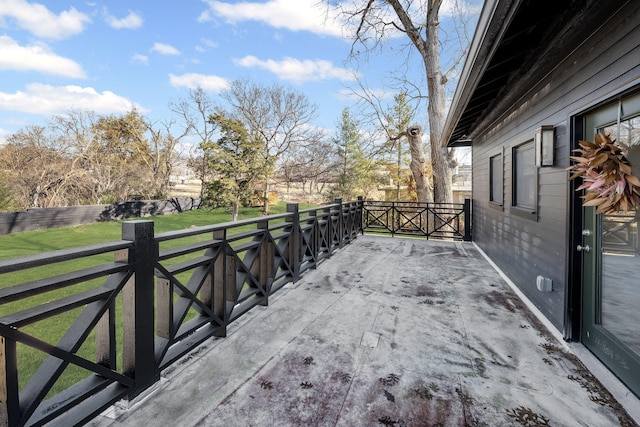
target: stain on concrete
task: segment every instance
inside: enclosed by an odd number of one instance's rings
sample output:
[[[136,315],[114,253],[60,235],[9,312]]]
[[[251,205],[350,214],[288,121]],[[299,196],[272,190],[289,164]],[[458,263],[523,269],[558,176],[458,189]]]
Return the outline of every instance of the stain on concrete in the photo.
[[[164,426],[178,420],[182,426],[311,426],[315,427],[436,426],[564,426],[607,425],[638,426],[574,355],[567,353],[470,244],[412,240],[408,257],[402,240],[364,236],[306,275],[304,286],[287,289],[243,327],[221,341],[220,351],[208,351],[184,387],[168,387],[158,396],[168,410],[162,416],[141,410],[118,424],[124,426],[151,425],[148,420],[161,419]],[[180,407],[181,399],[200,406],[199,412]],[[363,336],[377,337],[377,346],[361,345]],[[291,307],[304,313],[291,321]],[[222,363],[227,369],[216,370]]]

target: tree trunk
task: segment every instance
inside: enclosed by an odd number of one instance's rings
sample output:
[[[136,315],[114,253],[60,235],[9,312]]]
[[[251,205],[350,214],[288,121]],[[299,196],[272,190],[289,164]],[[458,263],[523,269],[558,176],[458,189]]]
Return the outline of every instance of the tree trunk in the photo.
[[[407,137],[409,144],[411,155],[410,169],[413,175],[416,187],[417,199],[418,202],[431,202],[433,201],[431,188],[426,173],[426,159],[424,153],[422,142],[422,129],[418,126],[413,126],[407,130]]]
[[[423,39],[421,35],[422,27],[414,25],[408,12],[399,0],[385,0],[393,8],[403,25],[407,35],[418,50],[424,62],[427,80],[428,98],[428,114],[429,124],[434,202],[453,202],[452,183],[452,174],[448,149],[440,145],[446,116],[446,78],[441,71],[439,47],[439,12],[444,0],[431,0],[420,4],[426,4],[427,11],[425,28],[426,34]]]
[[[452,203],[453,199],[452,184],[452,173],[448,148],[440,144],[443,133],[446,116],[446,79],[442,74],[440,64],[440,54],[438,48],[438,18],[437,11],[426,18],[430,21],[426,27],[427,35],[423,57],[426,71],[429,97],[428,110],[430,133],[430,146],[433,175],[434,202]]]
[[[270,188],[269,183],[269,177],[266,177],[264,186],[263,199],[263,209],[262,214],[265,215],[269,215],[270,213],[269,192]]]
[[[239,212],[239,202],[235,201],[233,202],[232,203],[232,221],[237,221]]]

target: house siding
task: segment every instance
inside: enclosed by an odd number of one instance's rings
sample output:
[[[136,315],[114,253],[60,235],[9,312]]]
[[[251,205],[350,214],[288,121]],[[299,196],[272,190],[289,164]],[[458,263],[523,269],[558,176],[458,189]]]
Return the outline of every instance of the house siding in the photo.
[[[568,212],[570,200],[567,169],[573,144],[571,140],[570,123],[572,117],[610,98],[640,79],[640,2],[630,2],[600,28],[531,90],[499,120],[486,129],[480,130],[473,141],[473,220],[474,240],[558,329],[562,331],[565,323],[565,296],[568,278],[569,231],[570,225]],[[555,126],[555,166],[538,168],[537,220],[512,214],[512,148],[533,139],[536,127],[550,124]],[[499,153],[503,154],[504,204],[502,208],[489,203],[489,158]],[[536,289],[536,278],[538,274],[553,279],[553,292],[543,293]]]

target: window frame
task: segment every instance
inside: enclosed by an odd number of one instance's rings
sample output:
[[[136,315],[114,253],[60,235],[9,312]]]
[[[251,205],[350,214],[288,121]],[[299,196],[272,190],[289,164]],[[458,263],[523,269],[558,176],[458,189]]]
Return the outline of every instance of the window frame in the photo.
[[[512,174],[511,179],[512,193],[510,213],[529,219],[537,221],[538,217],[538,192],[539,180],[538,169],[535,164],[535,144],[533,139],[527,141],[512,147]],[[532,175],[531,184],[533,192],[532,196],[533,200],[533,206],[522,205],[518,204],[518,182],[519,172],[522,172],[521,165],[518,164],[518,153],[524,149],[530,150],[531,164],[527,166],[531,169]]]
[[[489,202],[492,207],[502,210],[504,207],[505,194],[504,171],[504,154],[502,149],[500,151],[489,157]],[[494,171],[496,164],[494,164],[494,160],[498,160],[500,167],[500,176],[498,184],[495,182]],[[500,190],[501,200],[498,201],[494,200],[494,196],[495,190],[499,190],[495,187],[498,185]]]

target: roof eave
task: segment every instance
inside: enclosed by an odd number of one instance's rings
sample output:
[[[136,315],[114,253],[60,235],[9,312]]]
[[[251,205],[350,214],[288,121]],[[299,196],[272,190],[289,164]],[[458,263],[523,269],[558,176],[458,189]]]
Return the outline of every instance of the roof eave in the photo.
[[[517,10],[517,5],[523,0],[486,0],[483,6],[459,81],[445,123],[444,129],[440,143],[443,146],[452,146],[471,145],[470,135],[465,135],[452,141],[451,138],[457,124],[466,108],[469,101],[474,92],[483,73],[492,57],[492,53],[498,45],[501,38],[510,21],[513,11]]]

